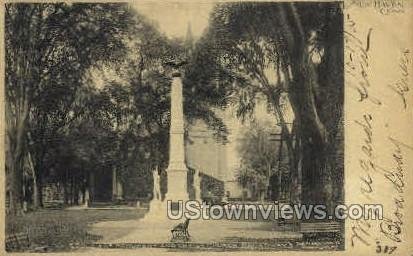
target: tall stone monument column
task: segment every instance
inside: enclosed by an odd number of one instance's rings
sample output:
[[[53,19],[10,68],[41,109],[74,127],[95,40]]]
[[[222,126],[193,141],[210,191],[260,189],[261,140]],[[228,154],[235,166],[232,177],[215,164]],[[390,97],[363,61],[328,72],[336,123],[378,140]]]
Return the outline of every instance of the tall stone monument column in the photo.
[[[189,198],[187,190],[187,178],[188,170],[186,166],[185,159],[184,136],[184,124],[183,103],[182,88],[183,90],[181,74],[178,68],[184,64],[182,63],[171,63],[169,64],[172,68],[171,102],[171,119],[170,134],[169,157],[169,164],[167,169],[168,191],[167,189],[166,199],[175,202],[179,200],[188,200]]]

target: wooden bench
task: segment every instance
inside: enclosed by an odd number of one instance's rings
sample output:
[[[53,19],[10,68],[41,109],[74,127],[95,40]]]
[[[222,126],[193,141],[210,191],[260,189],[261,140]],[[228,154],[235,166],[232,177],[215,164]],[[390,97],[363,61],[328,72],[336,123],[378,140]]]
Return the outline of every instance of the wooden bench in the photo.
[[[186,222],[180,223],[174,227],[171,231],[172,235],[172,241],[181,240],[188,241],[190,237],[188,230],[189,222],[190,219],[186,219],[185,221]]]
[[[14,233],[16,234],[11,234],[6,236],[5,242],[6,250],[9,251],[21,251],[30,248],[30,244],[31,245],[28,233]]]
[[[337,239],[341,231],[341,224],[338,222],[304,222],[300,224],[300,233],[303,234],[303,239],[308,240],[317,239],[318,237],[329,236],[333,238]]]

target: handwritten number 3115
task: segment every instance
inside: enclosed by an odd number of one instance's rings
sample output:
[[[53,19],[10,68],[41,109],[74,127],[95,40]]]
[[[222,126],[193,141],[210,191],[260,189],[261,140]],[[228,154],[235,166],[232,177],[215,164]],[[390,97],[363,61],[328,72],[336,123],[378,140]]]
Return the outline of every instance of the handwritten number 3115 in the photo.
[[[397,246],[389,246],[387,245],[383,246],[379,244],[381,243],[377,242],[376,249],[376,253],[392,254],[395,250],[396,250]]]

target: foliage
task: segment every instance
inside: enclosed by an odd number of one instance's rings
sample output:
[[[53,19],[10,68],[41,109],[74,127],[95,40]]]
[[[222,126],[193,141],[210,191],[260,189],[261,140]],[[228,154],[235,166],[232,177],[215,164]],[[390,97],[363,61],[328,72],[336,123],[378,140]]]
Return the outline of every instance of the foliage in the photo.
[[[241,158],[241,167],[238,171],[237,176],[238,183],[245,188],[254,184],[256,184],[265,191],[267,190],[270,183],[270,178],[276,171],[276,167],[280,167],[279,162],[280,161],[278,153],[280,149],[279,144],[272,140],[271,139],[271,125],[267,122],[260,123],[257,121],[252,121],[249,127],[249,129],[244,132],[241,142],[238,147],[238,151]],[[263,193],[262,196],[266,194],[267,193]]]
[[[141,15],[129,8],[127,4],[95,3],[66,4],[62,3],[8,3],[5,11],[6,77],[6,165],[8,185],[7,189],[12,211],[17,210],[22,200],[23,182],[23,169],[29,165],[34,186],[35,206],[42,206],[42,184],[49,179],[62,182],[74,198],[85,187],[90,173],[102,174],[106,170],[118,169],[123,182],[132,177],[142,177],[146,182],[156,164],[163,171],[168,161],[170,90],[170,79],[166,76],[163,63],[172,58],[188,58],[184,82],[184,110],[188,123],[202,118],[218,137],[225,140],[228,130],[215,111],[231,104],[237,105],[237,114],[242,120],[252,114],[259,94],[265,96],[270,109],[281,125],[286,141],[291,169],[297,184],[299,171],[308,182],[303,190],[308,200],[324,200],[324,186],[340,188],[340,168],[334,168],[333,155],[338,149],[342,116],[343,93],[342,54],[342,13],[335,3],[328,4],[284,3],[219,3],[212,13],[208,30],[194,47],[191,41],[168,40]],[[252,143],[244,146],[243,176],[250,180],[252,169],[260,181],[269,177],[263,173],[274,166],[273,155],[267,153],[275,150],[270,145]],[[290,127],[281,100],[285,94],[294,114],[294,123]],[[148,187],[143,186],[133,193],[144,194]],[[253,150],[262,152],[254,156]],[[316,181],[326,175],[320,183]]]
[[[62,137],[66,128],[75,118],[74,114],[81,113],[82,106],[74,106],[77,90],[83,85],[88,70],[99,61],[106,62],[114,58],[118,58],[124,54],[122,39],[130,21],[131,13],[125,4],[81,4],[47,3],[41,4],[11,3],[6,5],[5,30],[6,56],[6,77],[5,88],[6,93],[7,165],[10,181],[9,188],[10,204],[13,211],[18,208],[21,201],[22,184],[21,183],[24,160],[29,155],[32,162],[33,178],[40,186],[42,178],[54,163],[48,163],[45,159],[54,159],[49,155],[64,141]]]
[[[342,114],[343,94],[342,47],[342,11],[336,3],[224,3],[216,6],[211,15],[209,29],[198,45],[197,51],[204,53],[202,58],[198,58],[194,65],[208,64],[199,87],[214,91],[222,90],[223,102],[237,105],[238,116],[243,119],[252,115],[259,95],[265,95],[269,108],[273,112],[283,129],[288,151],[294,186],[298,184],[299,172],[303,172],[304,188],[304,195],[295,195],[292,200],[317,201],[325,201],[327,196],[324,190],[325,182],[332,182],[329,177],[337,176],[326,157],[336,150],[333,141],[341,125],[339,121]],[[292,130],[287,121],[285,110],[282,106],[281,97],[286,94],[294,115]],[[219,76],[219,83],[215,83],[215,78]],[[327,177],[318,183],[320,177]],[[214,84],[218,88],[210,88]],[[335,191],[336,196],[341,192]]]
[[[250,186],[254,184],[258,184],[265,187],[265,183],[266,177],[261,174],[257,173],[257,171],[248,166],[241,166],[238,170],[236,174],[236,179],[239,184],[244,188],[248,188]]]
[[[144,184],[131,193],[143,195],[149,188],[146,184],[153,168],[158,165],[161,170],[166,168],[168,157],[170,106],[170,79],[166,76],[163,63],[177,56],[184,57],[187,50],[181,41],[167,39],[141,15],[125,4],[78,3],[74,4],[56,3],[28,4],[24,3],[11,3],[6,5],[6,91],[7,149],[8,192],[12,208],[18,210],[23,199],[23,171],[27,162],[31,171],[26,173],[33,182],[34,207],[42,207],[42,185],[47,182],[62,182],[70,202],[77,201],[78,190],[85,192],[90,174],[108,175],[108,171],[116,168],[123,183],[132,177],[141,178]],[[213,99],[205,100],[200,105],[189,96],[184,108],[188,120],[203,119],[217,131],[224,131],[223,122],[206,106],[213,103]]]
[[[256,172],[257,175],[261,175],[267,178],[269,178],[278,162],[277,153],[279,149],[277,143],[271,140],[271,134],[269,129],[271,126],[267,123],[259,123],[256,121],[251,123],[249,129],[245,131],[238,149],[241,159],[241,163],[245,166],[247,166]]]

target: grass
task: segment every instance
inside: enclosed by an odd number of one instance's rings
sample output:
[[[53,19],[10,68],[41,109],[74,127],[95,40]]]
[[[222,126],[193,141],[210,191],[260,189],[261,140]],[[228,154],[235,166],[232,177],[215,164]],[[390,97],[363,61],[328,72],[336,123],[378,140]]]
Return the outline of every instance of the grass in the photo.
[[[97,241],[100,237],[88,233],[88,227],[93,223],[104,221],[137,219],[142,217],[145,212],[134,209],[109,209],[101,210],[92,208],[83,210],[66,210],[62,209],[56,210],[52,210],[48,209],[31,212],[21,216],[7,216],[6,221],[6,235],[10,234],[23,232],[28,233],[32,248],[38,248],[35,250],[50,251],[66,251],[75,249],[83,246],[89,243]]]
[[[7,216],[6,221],[6,234],[19,233],[21,232],[28,233],[31,244],[30,251],[46,252],[48,251],[57,252],[77,250],[87,245],[95,243],[102,237],[90,234],[89,232],[91,224],[99,222],[108,221],[136,220],[143,217],[145,210],[131,209],[119,209],[115,207],[108,209],[94,209],[94,208],[74,210],[62,209],[47,209],[30,212],[21,216]],[[316,249],[335,250],[342,248],[338,240],[332,239],[325,239],[309,242],[289,241],[257,239],[251,238],[234,238],[222,242],[225,243],[245,243],[250,245],[254,245],[255,250],[263,250],[267,247],[272,250],[312,250]],[[135,227],[112,228],[105,230],[100,230],[99,234],[106,236],[120,237],[135,229]],[[184,250],[194,250],[195,248],[187,248]],[[217,250],[213,245],[210,250]],[[264,248],[257,248],[262,245]]]

